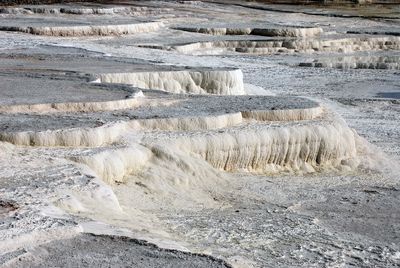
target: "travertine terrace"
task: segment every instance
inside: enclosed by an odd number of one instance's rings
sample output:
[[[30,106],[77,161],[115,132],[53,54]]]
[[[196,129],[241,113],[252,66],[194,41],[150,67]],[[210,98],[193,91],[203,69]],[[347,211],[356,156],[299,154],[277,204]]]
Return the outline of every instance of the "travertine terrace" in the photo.
[[[0,267],[82,266],[93,267],[308,267],[326,266],[393,267],[400,265],[399,185],[400,135],[399,83],[400,17],[398,6],[333,6],[293,6],[240,1],[118,1],[111,3],[69,3],[49,5],[17,5],[0,7]]]

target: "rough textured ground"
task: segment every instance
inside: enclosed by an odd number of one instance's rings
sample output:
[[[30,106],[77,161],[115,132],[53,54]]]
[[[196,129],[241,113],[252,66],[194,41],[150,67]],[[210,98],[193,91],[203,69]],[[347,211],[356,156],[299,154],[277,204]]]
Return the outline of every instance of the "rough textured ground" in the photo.
[[[139,267],[149,267],[149,264],[154,267],[231,267],[223,261],[208,256],[196,254],[186,253],[178,251],[161,249],[153,245],[146,242],[125,237],[83,234],[70,239],[64,240],[58,240],[45,244],[22,256],[13,262],[10,266],[15,267],[80,267],[113,267],[121,265]],[[109,255],[113,255],[112,259]]]

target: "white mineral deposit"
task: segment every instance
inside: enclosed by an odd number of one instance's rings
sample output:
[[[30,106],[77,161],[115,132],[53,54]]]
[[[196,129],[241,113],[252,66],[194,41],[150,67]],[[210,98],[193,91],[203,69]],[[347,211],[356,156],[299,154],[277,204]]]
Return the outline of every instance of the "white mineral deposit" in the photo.
[[[400,77],[400,6],[398,1],[237,1],[112,1],[0,0],[0,267],[396,267],[400,265]]]

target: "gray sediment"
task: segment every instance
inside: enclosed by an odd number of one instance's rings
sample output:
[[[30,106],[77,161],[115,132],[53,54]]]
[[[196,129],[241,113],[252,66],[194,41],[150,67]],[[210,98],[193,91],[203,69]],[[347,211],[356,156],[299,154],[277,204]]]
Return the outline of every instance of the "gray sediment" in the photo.
[[[106,235],[81,234],[69,239],[55,240],[49,243],[43,244],[14,259],[6,266],[13,267],[80,267],[83,265],[86,267],[113,267],[121,265],[132,267],[149,267],[149,263],[153,267],[186,267],[190,268],[201,267],[232,267],[227,263],[220,259],[207,255],[160,248],[153,244],[144,241],[126,237]]]

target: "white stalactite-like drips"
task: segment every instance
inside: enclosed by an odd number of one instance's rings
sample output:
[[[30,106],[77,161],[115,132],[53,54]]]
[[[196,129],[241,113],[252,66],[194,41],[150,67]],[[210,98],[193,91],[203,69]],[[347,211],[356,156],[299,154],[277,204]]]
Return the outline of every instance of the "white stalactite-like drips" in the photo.
[[[90,25],[68,26],[31,26],[27,27],[11,26],[1,26],[0,29],[2,31],[17,31],[24,32],[37,35],[56,36],[93,36],[97,35],[101,36],[112,35],[117,35],[132,34],[148,32],[156,31],[165,25],[161,22],[146,22],[144,23],[127,24],[113,25]]]
[[[157,89],[175,93],[211,94],[226,95],[244,95],[243,75],[240,69],[229,70],[179,71],[147,72],[115,73],[99,74],[100,81],[106,83],[120,83],[133,85],[133,86],[145,89]]]

